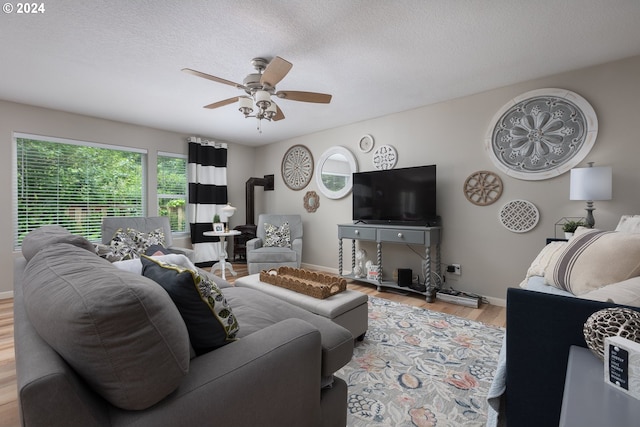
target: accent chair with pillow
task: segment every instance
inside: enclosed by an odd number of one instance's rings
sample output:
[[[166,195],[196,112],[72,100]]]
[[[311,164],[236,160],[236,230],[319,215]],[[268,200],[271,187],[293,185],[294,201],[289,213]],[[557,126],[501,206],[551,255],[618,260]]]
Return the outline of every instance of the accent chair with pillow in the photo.
[[[256,274],[263,270],[267,270],[284,266],[299,268],[301,264],[303,236],[303,228],[301,215],[260,214],[257,225],[256,238],[249,240],[246,244],[246,255],[249,274]]]
[[[195,252],[191,249],[173,246],[171,227],[168,217],[161,216],[157,217],[104,217],[102,221],[101,230],[101,240],[103,245],[109,245],[116,238],[119,231],[126,233],[129,229],[134,230],[138,237],[138,242],[146,237],[155,237],[161,234],[163,242],[160,243],[170,251],[174,253],[178,253],[186,255],[193,262],[195,258]],[[123,240],[130,240],[132,236],[135,240],[136,235],[125,235]],[[149,243],[156,243],[155,241]]]

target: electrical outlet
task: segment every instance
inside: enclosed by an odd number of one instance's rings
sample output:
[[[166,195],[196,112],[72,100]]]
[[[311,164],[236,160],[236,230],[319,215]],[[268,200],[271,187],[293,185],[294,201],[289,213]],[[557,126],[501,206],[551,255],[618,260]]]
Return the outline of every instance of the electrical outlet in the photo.
[[[453,266],[453,270],[452,274],[457,275],[461,275],[461,265],[459,264],[451,264],[452,268]]]

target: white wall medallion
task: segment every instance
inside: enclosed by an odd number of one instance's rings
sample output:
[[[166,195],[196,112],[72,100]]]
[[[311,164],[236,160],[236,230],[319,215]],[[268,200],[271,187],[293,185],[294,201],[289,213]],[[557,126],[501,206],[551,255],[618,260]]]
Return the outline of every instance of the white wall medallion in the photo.
[[[577,93],[562,89],[547,88],[527,92],[508,102],[495,114],[485,139],[485,148],[494,164],[499,170],[512,177],[525,180],[541,180],[556,177],[571,169],[583,160],[593,147],[597,136],[598,124],[595,112],[589,103]]]
[[[466,180],[463,189],[463,190],[468,201],[479,206],[486,206],[491,204],[498,200],[502,194],[503,190],[503,184],[501,178],[495,173],[488,171],[479,171],[471,174]]]
[[[374,151],[372,161],[373,165],[376,169],[380,170],[393,169],[397,162],[397,153],[394,147],[390,145],[382,145]]]
[[[370,152],[374,145],[374,140],[372,136],[368,134],[367,134],[363,136],[362,136],[360,140],[359,139],[358,147],[361,152],[365,153]]]
[[[302,145],[294,145],[287,150],[282,160],[281,169],[282,178],[287,186],[293,190],[300,190],[306,187],[312,178],[314,167],[314,162],[313,157],[309,149]]]
[[[499,216],[499,220],[504,227],[513,232],[518,233],[523,233],[532,230],[538,223],[540,217],[538,209],[531,202],[524,200],[514,200],[507,203],[500,209]]]

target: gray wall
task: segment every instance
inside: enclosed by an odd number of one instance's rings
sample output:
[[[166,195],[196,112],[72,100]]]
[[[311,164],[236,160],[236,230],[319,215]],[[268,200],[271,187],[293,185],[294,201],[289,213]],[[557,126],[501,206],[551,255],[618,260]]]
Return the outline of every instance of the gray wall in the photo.
[[[13,271],[12,260],[17,254],[13,252],[13,217],[12,184],[13,132],[22,132],[32,134],[148,149],[148,164],[154,166],[148,168],[148,215],[157,215],[156,180],[155,164],[158,151],[183,154],[187,155],[186,135],[139,126],[73,114],[4,101],[0,101],[0,147],[5,154],[0,160],[0,237],[4,236],[0,243],[0,269],[3,273],[3,278],[0,284],[0,297],[10,295],[13,288]],[[245,207],[244,186],[248,170],[253,169],[255,148],[229,143],[228,165],[243,165],[243,167],[228,167],[228,186],[230,203],[238,208],[230,222],[232,226],[245,223]],[[176,245],[190,246],[189,237],[175,238]]]
[[[508,100],[529,90],[550,87],[572,90],[587,99],[595,109],[599,122],[599,132],[596,144],[581,166],[588,161],[613,166],[614,180],[613,201],[596,202],[596,227],[613,230],[621,214],[640,214],[640,199],[638,195],[640,146],[635,126],[640,116],[640,56],[629,59],[522,83],[401,113],[386,116],[257,148],[230,143],[228,178],[231,203],[238,208],[231,221],[232,226],[245,223],[244,184],[250,176],[275,175],[275,191],[265,192],[256,188],[256,212],[301,213],[305,227],[303,264],[337,270],[338,245],[336,224],[351,222],[351,195],[337,201],[321,197],[319,210],[308,214],[303,208],[303,197],[307,190],[318,191],[314,179],[303,191],[292,191],[285,186],[280,175],[282,156],[293,144],[303,144],[311,150],[316,160],[332,145],[348,147],[357,158],[360,170],[372,170],[371,153],[361,153],[356,146],[362,134],[371,133],[377,145],[392,144],[399,153],[398,167],[438,164],[438,209],[443,221],[442,262],[462,264],[462,276],[447,276],[447,284],[459,289],[482,294],[497,303],[503,303],[506,287],[517,285],[523,278],[527,268],[548,237],[554,236],[554,224],[563,216],[584,216],[584,202],[568,201],[569,183],[567,174],[545,181],[521,181],[499,173],[504,183],[504,193],[499,201],[487,207],[478,207],[468,202],[462,191],[463,182],[471,173],[481,170],[497,171],[484,151],[484,139],[493,116]],[[0,144],[7,154],[0,161],[0,235],[6,236],[0,245],[0,271],[7,273],[0,285],[0,296],[10,294],[12,287],[12,239],[11,140],[13,131],[147,148],[152,162],[156,151],[186,152],[185,135],[7,102],[0,101]],[[502,204],[515,199],[526,199],[535,204],[541,213],[540,222],[534,230],[523,234],[508,232],[496,219]],[[410,248],[386,245],[384,249],[386,272],[405,267],[420,270],[420,259]],[[151,173],[148,196],[155,202],[155,176]],[[375,247],[365,247],[371,255]]]
[[[321,196],[319,209],[314,213],[307,213],[303,208],[303,197],[307,190],[318,190],[314,179],[303,191],[291,191],[284,185],[279,170],[281,159],[286,150],[294,144],[303,144],[311,150],[316,160],[331,146],[340,145],[349,148],[356,157],[361,171],[374,169],[371,163],[372,153],[361,153],[356,146],[362,134],[373,134],[376,146],[391,143],[399,153],[398,167],[438,164],[438,210],[443,222],[442,262],[461,264],[462,276],[447,275],[447,285],[486,296],[493,302],[502,303],[507,287],[517,285],[523,279],[528,266],[549,237],[554,237],[555,222],[566,216],[584,216],[585,202],[569,201],[569,174],[543,181],[526,181],[508,177],[497,170],[484,150],[484,139],[494,114],[512,98],[530,90],[542,88],[562,88],[576,92],[588,100],[596,111],[599,123],[599,133],[594,148],[580,166],[586,166],[587,161],[613,166],[613,201],[595,202],[596,227],[613,230],[621,214],[640,214],[640,200],[638,196],[640,147],[635,126],[640,118],[640,56],[629,59],[522,83],[470,96],[354,124],[261,147],[257,151],[256,175],[276,173],[275,192],[264,193],[264,208],[270,212],[302,213],[305,228],[303,263],[337,269],[337,224],[351,222],[351,196],[335,201]],[[470,174],[480,170],[497,171],[504,183],[504,195],[495,203],[486,207],[478,207],[467,201],[462,190],[464,181]],[[536,204],[541,216],[538,226],[528,233],[516,234],[505,229],[497,219],[499,210],[505,203],[515,199],[524,199]],[[390,276],[396,267],[420,270],[420,258],[406,247],[386,244],[383,248],[386,276]],[[365,246],[370,256],[376,252],[373,246]]]

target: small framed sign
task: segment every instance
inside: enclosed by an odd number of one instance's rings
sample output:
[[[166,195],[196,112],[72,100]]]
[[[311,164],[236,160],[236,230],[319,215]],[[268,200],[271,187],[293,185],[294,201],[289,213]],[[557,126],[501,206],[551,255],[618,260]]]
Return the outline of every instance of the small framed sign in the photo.
[[[631,396],[640,400],[640,344],[619,336],[605,338],[604,358],[604,378],[605,382]]]

